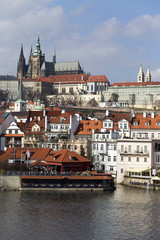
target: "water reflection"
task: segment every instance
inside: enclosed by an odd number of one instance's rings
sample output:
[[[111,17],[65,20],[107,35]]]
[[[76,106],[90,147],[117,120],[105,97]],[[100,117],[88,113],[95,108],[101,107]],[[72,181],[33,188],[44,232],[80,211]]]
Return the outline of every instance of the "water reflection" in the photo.
[[[57,239],[55,240],[63,239],[67,240],[74,239],[78,240],[87,239],[112,239],[116,240],[131,239],[158,239],[160,232],[159,228],[160,220],[160,192],[143,189],[137,189],[119,186],[116,191],[112,192],[0,192],[0,210],[1,214],[0,223],[0,227],[1,239],[34,239],[44,240]]]

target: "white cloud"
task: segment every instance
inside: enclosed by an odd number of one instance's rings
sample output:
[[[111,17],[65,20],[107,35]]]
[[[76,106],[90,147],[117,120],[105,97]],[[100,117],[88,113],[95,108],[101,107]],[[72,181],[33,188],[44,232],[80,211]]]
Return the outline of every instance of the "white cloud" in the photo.
[[[160,81],[160,68],[156,69],[151,72],[152,81]]]
[[[125,26],[124,33],[127,37],[139,37],[148,38],[156,36],[158,32],[156,31],[160,31],[160,15],[157,15],[153,17],[150,15],[143,15],[136,18],[131,21]]]
[[[112,18],[108,20],[97,25],[94,30],[92,36],[94,38],[97,40],[104,40],[109,39],[118,35],[120,31],[121,27],[121,25],[117,20],[115,17],[113,18]]]

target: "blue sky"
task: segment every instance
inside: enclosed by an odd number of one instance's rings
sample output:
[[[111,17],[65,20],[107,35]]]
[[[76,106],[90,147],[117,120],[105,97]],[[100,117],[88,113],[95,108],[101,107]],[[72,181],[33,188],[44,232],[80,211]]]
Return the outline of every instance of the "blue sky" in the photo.
[[[51,61],[53,52],[54,45],[56,46],[57,62],[78,60],[86,72],[90,72],[92,75],[105,74],[111,83],[118,82],[136,81],[141,63],[145,74],[149,65],[152,76],[152,81],[160,81],[160,0],[136,0],[132,1],[126,0],[31,0],[0,0],[1,7],[0,12],[0,74],[11,74],[16,75],[17,65],[21,44],[23,44],[25,57],[27,63],[31,46],[35,49],[38,31],[40,34],[41,48],[43,53],[45,53],[47,61]]]

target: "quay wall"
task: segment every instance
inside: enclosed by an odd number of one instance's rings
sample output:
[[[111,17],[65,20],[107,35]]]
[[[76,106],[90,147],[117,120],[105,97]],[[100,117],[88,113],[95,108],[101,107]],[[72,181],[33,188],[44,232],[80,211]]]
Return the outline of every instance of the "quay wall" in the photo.
[[[0,176],[0,189],[5,190],[3,189],[8,190],[17,190],[21,189],[21,180],[19,176]]]

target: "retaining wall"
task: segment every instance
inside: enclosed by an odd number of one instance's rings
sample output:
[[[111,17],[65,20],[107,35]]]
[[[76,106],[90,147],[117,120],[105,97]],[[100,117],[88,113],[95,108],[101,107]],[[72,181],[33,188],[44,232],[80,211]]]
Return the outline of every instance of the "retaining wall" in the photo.
[[[21,187],[21,180],[19,176],[0,176],[0,189],[5,190],[3,189],[10,190],[19,190]]]

